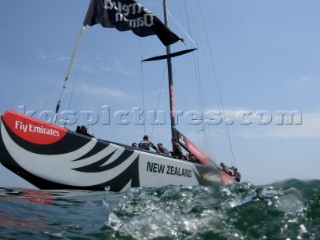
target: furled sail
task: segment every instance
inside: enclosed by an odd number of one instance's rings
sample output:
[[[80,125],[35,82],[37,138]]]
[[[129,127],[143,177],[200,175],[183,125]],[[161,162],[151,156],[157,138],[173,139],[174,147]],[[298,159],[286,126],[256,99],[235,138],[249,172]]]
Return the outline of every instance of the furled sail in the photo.
[[[147,9],[140,4],[133,0],[91,0],[84,22],[84,25],[92,26],[96,24],[100,24],[104,27],[109,28],[115,28],[120,31],[125,31],[132,30],[137,36],[144,37],[152,35],[157,35],[158,37],[165,46],[167,46],[176,42],[181,39],[159,20],[160,19]]]
[[[174,127],[173,130],[173,134],[174,136],[178,141],[181,146],[190,153],[194,155],[199,161],[202,164],[207,164],[205,165],[212,164],[213,162],[209,156],[208,156],[202,151],[189,139],[180,132]]]

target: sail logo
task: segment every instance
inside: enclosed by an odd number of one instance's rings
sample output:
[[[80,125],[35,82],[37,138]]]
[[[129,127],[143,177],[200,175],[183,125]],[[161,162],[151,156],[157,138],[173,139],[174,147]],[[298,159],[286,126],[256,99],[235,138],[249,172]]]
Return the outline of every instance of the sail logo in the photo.
[[[38,126],[31,124],[24,124],[23,122],[19,121],[15,121],[15,128],[19,130],[24,132],[24,133],[28,132],[42,134],[48,135],[56,137],[60,137],[58,136],[60,135],[58,130],[50,129],[52,128],[47,128],[43,126]]]
[[[123,4],[119,1],[117,2],[110,0],[105,0],[104,3],[104,7],[106,10],[115,11],[115,22],[125,22],[132,28],[146,27],[150,27],[155,24],[154,23],[154,14],[151,13],[148,9],[144,8],[141,4],[134,2],[131,4]]]

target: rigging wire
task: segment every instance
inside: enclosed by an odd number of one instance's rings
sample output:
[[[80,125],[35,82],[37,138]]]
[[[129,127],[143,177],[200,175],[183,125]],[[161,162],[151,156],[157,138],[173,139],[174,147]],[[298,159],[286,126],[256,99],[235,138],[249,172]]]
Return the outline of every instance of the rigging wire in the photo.
[[[144,91],[145,93],[144,88],[144,80],[143,67],[143,63],[144,62],[140,61],[140,67],[141,83],[141,89],[142,103],[143,119],[144,135],[146,134],[146,123],[145,118],[146,120],[145,115],[145,102]],[[141,40],[140,43],[140,50],[142,49],[141,46]],[[140,53],[141,55],[141,50]],[[142,60],[142,55],[141,58]]]
[[[147,39],[144,41],[148,43],[142,45],[143,40],[140,37],[139,41],[140,53],[140,67],[141,85],[141,91],[142,101],[143,121],[143,125],[144,129],[143,130],[145,136],[147,133],[146,126],[146,122],[145,111],[146,113],[145,104],[145,91],[144,86],[145,88],[144,78],[143,61],[145,54],[145,52],[148,52],[150,48],[150,42],[152,41]]]
[[[223,117],[224,120],[226,120],[225,108],[222,99],[222,94],[221,94],[219,82],[216,76],[215,71],[214,59],[209,41],[208,34],[206,30],[206,27],[204,27],[204,32],[206,40],[207,47],[209,50],[209,54],[212,64],[211,70],[215,81],[218,94],[218,98],[220,103]],[[232,165],[235,165],[235,157],[232,145],[229,128],[227,124],[225,124],[225,128],[227,133],[227,138],[229,145],[231,153],[232,161]],[[200,11],[200,16],[202,23],[203,26],[205,26],[205,22],[203,18],[203,15],[201,6],[197,0],[198,7]]]
[[[68,111],[70,110],[71,102],[72,102],[73,94],[76,82],[79,69],[80,63],[80,61],[78,61],[78,63],[75,75],[73,82],[72,88],[71,91],[68,105],[67,110]],[[66,127],[67,122],[65,120],[64,127]]]
[[[202,97],[202,92],[203,88],[201,82],[200,59],[199,61],[198,55],[194,54],[193,56],[194,60],[194,62],[198,64],[197,68],[195,68],[197,76],[198,76],[197,81],[195,86],[196,90],[197,88],[199,101],[201,108],[203,118],[205,115],[205,104],[204,97]],[[206,134],[206,130],[205,132],[206,126],[204,119],[201,124],[202,128],[198,132],[198,133],[202,132],[202,136],[203,146],[208,152],[210,148],[209,144],[210,140]],[[191,8],[191,13],[193,21],[191,22],[196,23],[196,16],[198,16],[194,14],[194,8]],[[186,4],[187,0],[184,0],[184,6],[186,14],[189,15],[188,12],[188,7],[186,7],[191,5],[187,3]],[[190,34],[192,29],[190,26],[192,25],[189,23],[189,19],[187,16],[189,30]],[[200,36],[200,35],[199,31],[197,34],[193,34],[196,36]],[[198,30],[197,26],[193,27],[196,31]],[[201,46],[201,38],[198,39],[198,40]]]
[[[161,85],[159,92],[156,106],[156,110],[155,112],[157,113],[159,109],[160,100],[162,93],[163,88],[164,90],[164,83],[166,71],[166,63],[164,67],[165,68],[163,72],[162,78]],[[156,124],[153,124],[151,132],[151,137],[152,139],[152,135]]]
[[[82,25],[79,33],[77,39],[73,52],[69,65],[65,79],[63,85],[58,101],[56,107],[55,114],[53,122],[53,125],[57,120],[57,114],[60,108],[61,100],[62,102],[62,97],[63,93],[66,88],[66,84],[69,78],[70,73],[72,68],[73,62],[75,58],[80,41],[84,31],[85,31],[86,28],[85,25]]]
[[[177,25],[184,33],[188,38],[192,44],[193,46],[197,46],[197,45],[191,37],[179,23],[171,13],[168,9],[167,11],[170,16],[174,21]]]
[[[204,117],[204,113],[205,105],[204,99],[202,96],[202,91],[203,87],[202,86],[201,79],[200,62],[198,58],[198,54],[194,53],[193,52],[192,57],[193,67],[195,75],[194,89],[196,89],[197,94],[201,110],[202,117],[203,115]],[[191,29],[192,29],[189,16],[191,14],[189,14],[187,6],[186,1],[184,1],[184,11],[186,16],[188,30],[191,35]],[[201,129],[196,132],[201,133],[204,135],[205,123],[204,121],[201,121]],[[191,10],[192,15],[192,19],[194,19],[195,18],[193,13]],[[207,142],[202,140],[202,142],[205,143]],[[193,44],[198,44],[194,42],[193,40]],[[191,21],[194,22],[196,21]]]

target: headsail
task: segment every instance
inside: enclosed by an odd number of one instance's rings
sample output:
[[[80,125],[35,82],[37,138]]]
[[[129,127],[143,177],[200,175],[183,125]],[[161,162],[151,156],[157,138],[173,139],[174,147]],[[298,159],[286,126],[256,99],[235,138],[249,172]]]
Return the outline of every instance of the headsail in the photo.
[[[144,37],[152,35],[157,35],[158,37],[165,46],[167,46],[176,42],[181,39],[166,26],[151,12],[140,4],[133,0],[91,0],[84,22],[84,25],[92,26],[96,24],[100,24],[104,27],[111,28],[115,27],[118,31],[125,31],[132,30],[137,36]]]

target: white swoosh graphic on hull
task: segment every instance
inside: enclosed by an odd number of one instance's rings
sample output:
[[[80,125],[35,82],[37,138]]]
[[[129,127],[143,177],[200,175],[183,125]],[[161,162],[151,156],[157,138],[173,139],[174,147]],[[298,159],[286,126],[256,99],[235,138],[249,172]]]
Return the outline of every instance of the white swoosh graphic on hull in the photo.
[[[89,186],[103,183],[113,179],[125,170],[131,165],[138,155],[137,153],[132,154],[128,159],[118,166],[108,171],[91,173],[85,173],[73,170],[73,168],[76,168],[89,165],[100,160],[112,152],[116,151],[115,156],[119,156],[124,151],[124,147],[121,147],[114,144],[111,144],[98,153],[83,160],[77,161],[72,161],[79,158],[91,150],[96,145],[97,140],[93,138],[84,146],[70,153],[53,155],[36,154],[28,151],[18,145],[12,140],[4,127],[2,127],[1,131],[4,144],[12,158],[23,168],[27,171],[35,175],[46,180],[62,184],[76,186]]]

